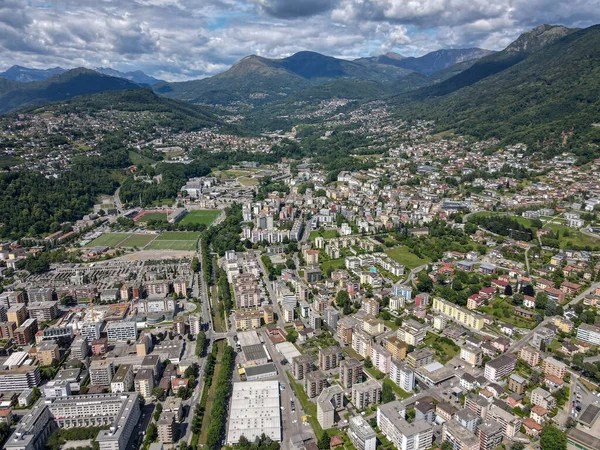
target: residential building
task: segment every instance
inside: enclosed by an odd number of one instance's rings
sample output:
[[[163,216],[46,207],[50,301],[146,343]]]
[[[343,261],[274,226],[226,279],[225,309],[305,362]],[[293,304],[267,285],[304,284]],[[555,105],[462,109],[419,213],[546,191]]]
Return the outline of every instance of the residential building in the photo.
[[[308,355],[302,355],[292,358],[292,374],[296,380],[303,380],[306,375],[312,370],[313,366],[312,358]]]
[[[540,387],[537,387],[532,391],[531,396],[531,403],[534,405],[538,405],[548,410],[552,410],[556,405],[556,400],[551,393]]]
[[[242,330],[255,329],[260,328],[262,315],[259,310],[252,310],[248,311],[235,311],[235,328],[238,330]]]
[[[393,359],[398,359],[403,360],[406,358],[407,348],[407,344],[401,340],[396,336],[389,336],[385,341],[386,347],[391,353]]]
[[[448,317],[461,325],[478,330],[482,329],[484,325],[484,321],[482,316],[443,299],[439,298],[434,298],[433,303],[433,310]]]
[[[508,380],[508,388],[513,392],[520,395],[524,394],[526,390],[527,383],[526,379],[517,374],[511,374]]]
[[[498,422],[502,428],[502,431],[504,435],[511,439],[519,432],[522,422],[520,418],[492,403],[487,410],[485,418],[486,421],[494,422]]]
[[[499,423],[489,422],[478,425],[477,433],[480,443],[480,450],[495,450],[501,444],[503,437],[503,433],[501,425]]]
[[[402,327],[398,329],[397,334],[397,338],[409,345],[417,346],[423,341],[426,335],[427,330],[428,326],[417,321],[413,319],[410,319],[403,323]]]
[[[390,379],[403,390],[406,392],[412,392],[414,388],[415,384],[415,374],[412,368],[405,363],[401,361],[396,359],[392,359],[391,363],[390,374]]]
[[[521,349],[519,353],[519,357],[530,367],[535,367],[539,364],[540,358],[540,352],[532,347],[527,345]]]
[[[375,432],[365,419],[360,415],[351,418],[349,422],[348,435],[349,439],[357,450],[376,450],[376,445],[377,437]]]
[[[14,335],[18,345],[27,345],[33,342],[36,334],[38,330],[38,321],[34,318],[28,318],[19,327],[14,330]]]
[[[36,346],[37,352],[37,357],[39,361],[42,366],[50,366],[54,361],[58,361],[60,358],[60,354],[59,347],[57,343],[53,341],[42,341]]]
[[[152,396],[152,392],[154,388],[154,375],[153,370],[149,369],[140,369],[135,376],[134,383],[134,388],[136,393],[137,393],[146,400],[150,399]]]
[[[454,420],[467,429],[473,433],[475,433],[477,426],[482,419],[474,412],[471,409],[465,408],[458,411],[454,416]]]
[[[114,322],[109,322],[106,328],[107,336],[109,342],[116,342],[137,341],[137,326],[136,322],[130,321]]]
[[[332,385],[322,391],[317,400],[317,419],[322,429],[326,430],[333,427],[336,423],[335,416],[337,410],[343,407],[343,389],[338,385]]]
[[[20,392],[28,388],[33,388],[39,386],[41,382],[41,378],[40,371],[38,366],[31,366],[23,365],[25,366],[16,367],[9,369],[4,369],[0,370],[0,392]]]
[[[552,357],[547,357],[542,364],[542,369],[544,374],[554,376],[560,379],[564,379],[568,369],[568,366],[560,361]]]
[[[44,322],[50,321],[57,317],[58,311],[58,302],[54,301],[32,302],[30,301],[27,307],[29,317],[37,319],[39,323]]]
[[[348,358],[340,362],[339,370],[340,376],[339,378],[340,382],[344,388],[351,388],[355,384],[361,382],[363,377],[363,368],[362,364],[358,359],[354,358]]]
[[[392,358],[391,352],[384,347],[378,344],[373,344],[371,347],[371,352],[370,356],[373,366],[382,373],[389,374],[391,366]]]
[[[495,382],[508,375],[514,371],[516,361],[516,357],[511,354],[505,354],[497,358],[486,363],[484,375],[486,379]]]
[[[414,368],[418,368],[429,364],[434,361],[434,355],[430,350],[426,348],[421,348],[423,349],[418,349],[408,354],[406,358],[406,361],[408,365]]]
[[[336,346],[319,349],[319,368],[326,371],[334,368],[338,367],[338,362],[341,349]]]
[[[116,393],[124,392],[128,392],[132,390],[134,382],[133,367],[131,364],[121,364],[121,365],[112,379],[110,386],[111,386],[111,392]]]
[[[304,382],[305,391],[309,398],[314,398],[320,395],[320,394],[327,385],[327,377],[322,371],[318,370],[307,373],[304,377],[305,384]]]
[[[460,355],[460,359],[465,361],[469,364],[473,366],[477,366],[481,365],[483,358],[483,352],[481,348],[466,344],[461,347]]]
[[[110,386],[111,381],[114,376],[114,366],[112,361],[100,360],[95,360],[91,362],[89,370],[90,376],[90,384],[94,386]]]
[[[380,305],[378,301],[376,299],[372,298],[365,298],[362,303],[362,309],[369,315],[375,317],[379,314]]]
[[[362,410],[373,404],[377,404],[381,402],[381,396],[382,386],[380,382],[373,379],[371,379],[363,383],[352,385],[352,403],[358,410]]]
[[[27,316],[27,310],[25,304],[14,304],[7,309],[6,313],[8,322],[12,322],[16,324],[16,327],[18,327],[26,320]]]
[[[163,411],[157,423],[157,427],[158,441],[166,444],[175,442],[175,432],[176,428],[175,417],[175,413],[171,412]]]
[[[480,440],[474,433],[457,422],[452,420],[444,423],[442,429],[442,442],[451,442],[454,449],[463,450],[480,450]]]
[[[378,407],[377,414],[377,426],[390,442],[391,441],[394,447],[399,450],[427,450],[432,446],[433,438],[433,426],[424,420],[421,420],[410,423],[405,420],[405,407],[400,401],[393,401]]]

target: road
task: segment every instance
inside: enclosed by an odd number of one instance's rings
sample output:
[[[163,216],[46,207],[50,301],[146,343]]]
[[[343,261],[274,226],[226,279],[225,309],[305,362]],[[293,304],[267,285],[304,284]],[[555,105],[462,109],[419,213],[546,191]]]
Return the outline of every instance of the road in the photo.
[[[532,337],[535,332],[543,327],[550,322],[553,318],[546,318],[541,322],[533,329],[528,332],[523,336],[522,336],[520,340],[514,343],[509,347],[508,352],[515,353],[519,351],[521,347],[525,345]]]
[[[427,268],[428,264],[426,264],[413,268],[410,272],[407,279],[407,283],[412,284],[416,289],[415,277],[419,272]]]
[[[114,202],[119,214],[122,214],[123,212],[123,206],[119,196],[120,190],[120,185],[116,190],[113,197],[114,197]]]
[[[257,252],[257,259],[261,268],[262,277],[267,289],[267,292],[271,300],[274,310],[274,311],[277,316],[277,323],[279,327],[283,329],[285,325],[280,307],[278,303],[276,295],[273,289],[272,284],[268,277],[268,272],[261,259],[259,254]]]
[[[314,432],[311,425],[303,425],[302,416],[307,415],[303,409],[300,401],[297,397],[290,384],[285,367],[281,364],[282,356],[275,348],[264,329],[260,331],[268,351],[277,369],[279,382],[284,388],[280,393],[280,398],[282,411],[282,449],[286,450],[290,448],[289,439],[292,436],[299,433],[308,433],[314,436]],[[294,400],[295,406],[295,412],[291,412],[291,401]],[[286,367],[290,367],[289,363]]]
[[[585,297],[600,287],[600,282],[598,282],[593,284],[589,288],[569,302],[565,305],[564,304],[565,308],[569,308],[580,301]]]

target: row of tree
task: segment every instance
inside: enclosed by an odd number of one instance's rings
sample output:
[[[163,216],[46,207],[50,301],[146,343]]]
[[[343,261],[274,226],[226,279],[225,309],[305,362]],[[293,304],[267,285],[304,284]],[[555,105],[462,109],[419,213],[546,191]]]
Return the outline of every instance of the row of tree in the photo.
[[[229,397],[231,392],[232,384],[232,372],[235,359],[235,353],[232,347],[227,345],[224,350],[223,356],[221,362],[221,368],[217,379],[214,393],[215,397],[210,417],[210,422],[206,445],[209,450],[219,450],[221,447],[221,442],[225,429]]]

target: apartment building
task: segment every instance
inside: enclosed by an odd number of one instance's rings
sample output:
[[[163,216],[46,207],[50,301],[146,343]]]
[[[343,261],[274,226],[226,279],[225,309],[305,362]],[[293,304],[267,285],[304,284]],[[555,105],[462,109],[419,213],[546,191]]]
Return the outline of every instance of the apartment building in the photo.
[[[302,355],[292,358],[292,374],[296,380],[303,380],[308,373],[312,371],[313,365],[312,358],[308,355]]]
[[[490,423],[484,423],[479,425],[477,429],[477,435],[479,439],[480,443],[480,450],[494,450],[502,443],[503,435],[502,426],[498,423],[488,422]]]
[[[434,311],[440,313],[461,325],[478,330],[482,329],[484,325],[483,316],[473,312],[440,298],[434,298],[432,307]]]
[[[113,378],[115,373],[114,368],[112,361],[100,360],[95,360],[91,362],[89,370],[90,376],[90,384],[94,386],[110,386],[111,381]]]
[[[391,363],[390,374],[390,379],[403,390],[406,392],[412,392],[414,388],[415,384],[415,375],[414,370],[405,363],[401,361],[396,359],[392,359]]]
[[[38,321],[34,318],[29,318],[22,323],[19,327],[14,330],[14,336],[16,341],[18,345],[27,345],[33,342],[36,334],[38,330]]]
[[[430,350],[426,348],[421,348],[423,349],[418,349],[408,354],[406,358],[406,361],[408,365],[414,368],[418,368],[429,364],[434,361],[434,355]]]
[[[556,400],[551,393],[540,387],[537,387],[532,391],[531,396],[531,403],[534,405],[538,405],[548,410],[552,410],[556,405]]]
[[[362,309],[369,315],[375,317],[379,314],[380,306],[379,302],[376,299],[372,298],[365,298],[362,303]]]
[[[407,350],[407,344],[396,336],[389,336],[385,341],[386,348],[391,352],[393,360],[394,359],[404,360],[406,358]]]
[[[27,306],[27,310],[30,318],[34,318],[38,320],[38,322],[45,322],[50,321],[56,318],[58,314],[58,302],[54,301],[31,302],[31,300]]]
[[[373,344],[372,337],[362,331],[354,331],[352,334],[352,348],[360,355],[365,358],[370,357],[372,342]]]
[[[318,397],[323,390],[327,385],[327,377],[322,371],[318,370],[307,373],[304,378],[305,384],[304,382],[305,391],[309,398],[313,398]]]
[[[163,411],[157,423],[157,427],[158,441],[163,443],[168,444],[175,442],[176,428],[175,413],[171,412]]]
[[[589,343],[593,345],[600,345],[600,327],[592,325],[586,324],[581,324],[577,330],[577,339],[581,341]]]
[[[383,373],[388,374],[391,368],[392,357],[391,352],[384,347],[378,344],[373,344],[371,347],[371,351],[370,356],[373,366],[378,370]]]
[[[111,388],[111,392],[115,393],[128,392],[133,389],[134,381],[133,366],[130,364],[122,364],[117,371],[114,376],[110,384]]]
[[[52,288],[32,288],[27,291],[27,295],[29,303],[52,301],[54,292]]]
[[[136,322],[130,321],[114,322],[109,322],[106,328],[107,337],[109,342],[118,342],[137,341],[137,326]]]
[[[377,404],[381,402],[381,396],[382,386],[380,382],[373,379],[371,379],[363,383],[352,385],[352,404],[359,410],[363,410],[373,404]]]
[[[16,304],[9,307],[6,312],[7,320],[9,322],[14,322],[18,328],[27,318],[27,309],[25,304]]]
[[[428,327],[426,324],[423,324],[413,319],[410,319],[403,323],[402,327],[397,330],[397,338],[409,345],[418,346],[425,338]]]
[[[547,357],[542,364],[542,370],[545,375],[551,375],[561,379],[565,378],[568,368],[568,366],[560,361],[552,357]]]
[[[514,371],[516,362],[516,357],[511,354],[505,354],[497,358],[486,363],[484,375],[489,381],[496,382],[502,378],[508,375]]]
[[[393,401],[378,407],[377,412],[377,426],[390,442],[391,441],[395,448],[399,450],[426,450],[431,448],[433,440],[433,427],[426,420],[420,420],[410,423],[405,420],[405,407],[400,401]]]
[[[363,377],[363,368],[362,364],[358,359],[354,358],[348,358],[340,362],[339,371],[340,376],[339,379],[342,385],[346,389],[351,388],[355,384],[361,382]]]
[[[485,420],[491,422],[498,422],[502,428],[502,431],[504,435],[511,439],[519,432],[522,422],[521,418],[516,416],[494,404],[491,404],[487,410]]]
[[[363,417],[359,415],[351,418],[349,422],[348,435],[349,439],[357,450],[376,450],[376,445],[377,437],[375,431]]]
[[[249,311],[235,311],[235,328],[238,330],[243,330],[256,329],[261,327],[261,321],[262,315],[259,310],[253,310]]]
[[[336,410],[337,410],[343,407],[343,390],[339,385],[335,384],[323,390],[317,400],[317,419],[322,429],[334,428],[336,421]]]
[[[40,371],[38,366],[22,366],[0,370],[0,392],[19,392],[29,388],[33,388],[40,385],[41,381]]]
[[[319,368],[322,370],[329,370],[338,367],[338,362],[341,349],[336,346],[319,349]]]
[[[527,380],[519,375],[515,373],[510,375],[508,379],[508,386],[509,390],[519,395],[523,395],[525,393],[527,384]]]
[[[140,369],[135,376],[134,381],[134,388],[136,393],[137,393],[146,400],[151,398],[154,387],[154,373],[152,369]]]
[[[459,424],[457,421],[452,420],[444,423],[442,429],[442,441],[451,443],[454,449],[467,450],[480,450],[480,440],[473,432]]]
[[[55,361],[60,360],[60,354],[59,347],[57,343],[53,341],[42,341],[36,346],[37,352],[37,358],[42,366],[50,366]]]
[[[519,358],[523,360],[529,367],[535,367],[539,364],[540,358],[540,352],[532,347],[527,345],[520,350],[519,354]]]
[[[467,344],[466,344],[461,347],[460,355],[460,359],[464,361],[473,366],[477,366],[481,365],[483,358],[483,352],[481,348]]]

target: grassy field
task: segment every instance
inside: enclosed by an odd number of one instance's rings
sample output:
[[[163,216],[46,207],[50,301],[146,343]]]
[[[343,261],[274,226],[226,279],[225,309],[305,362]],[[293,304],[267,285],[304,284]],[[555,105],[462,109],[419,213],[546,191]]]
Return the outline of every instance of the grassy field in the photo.
[[[200,444],[206,444],[211,421],[210,418],[210,412],[212,409],[215,397],[215,392],[217,383],[218,375],[221,369],[221,362],[226,342],[224,339],[213,344],[217,347],[216,361],[213,378],[213,381],[210,388],[207,393],[207,399],[205,408],[205,412],[198,440]]]
[[[129,151],[129,157],[132,163],[132,164],[136,165],[145,164],[151,164],[156,162],[156,161],[152,159],[133,151]]]
[[[161,240],[167,240],[171,241],[174,240],[189,241],[193,240],[195,242],[199,238],[200,234],[196,232],[187,232],[169,231],[165,231],[156,239]]]
[[[345,259],[343,258],[338,258],[340,259],[335,259],[327,261],[321,264],[321,269],[324,273],[328,268],[332,268],[333,270],[337,269],[341,269],[345,268]]]
[[[196,241],[178,240],[162,240],[158,239],[155,240],[146,247],[146,250],[161,250],[188,251],[192,251],[196,250]]]
[[[89,243],[87,247],[101,246],[114,248],[120,243],[132,235],[129,233],[104,233]]]
[[[142,248],[152,241],[156,236],[155,234],[133,234],[125,241],[119,247],[131,248],[135,247]]]
[[[414,394],[405,391],[389,379],[384,380],[385,385],[386,384],[390,384],[390,385],[394,391],[400,398],[401,399],[405,399],[410,397]]]
[[[315,230],[310,232],[309,239],[310,241],[314,241],[318,236],[321,236],[326,239],[330,239],[338,237],[338,232],[335,230],[325,230],[321,229],[319,230]]]
[[[568,248],[575,245],[581,247],[589,246],[592,247],[600,247],[600,239],[586,235],[565,225],[553,224],[548,223],[544,228],[547,229],[552,229],[553,232],[560,232],[560,238],[559,240],[561,248]],[[564,236],[566,231],[569,236]]]
[[[479,307],[479,312],[490,314],[492,315],[500,321],[522,328],[533,329],[537,324],[534,318],[530,320],[514,315],[514,308],[516,308],[504,299],[498,299],[486,306]]]
[[[180,223],[184,225],[189,224],[204,224],[208,226],[213,223],[216,218],[221,214],[221,210],[193,210],[195,211],[190,211],[181,219]]]
[[[245,177],[239,177],[237,181],[243,186],[246,187],[252,187],[258,185],[259,181],[259,180],[255,178]]]
[[[137,221],[146,223],[152,220],[159,221],[167,221],[167,219],[168,215],[166,213],[158,212],[150,212],[145,214]]]
[[[430,263],[432,261],[427,258],[420,258],[411,252],[408,247],[404,246],[401,246],[388,250],[385,252],[388,256],[410,269],[426,264]]]
[[[424,341],[427,345],[436,355],[438,360],[444,364],[458,354],[460,350],[458,346],[454,346],[442,341],[440,337],[433,333],[427,333],[427,336]]]

